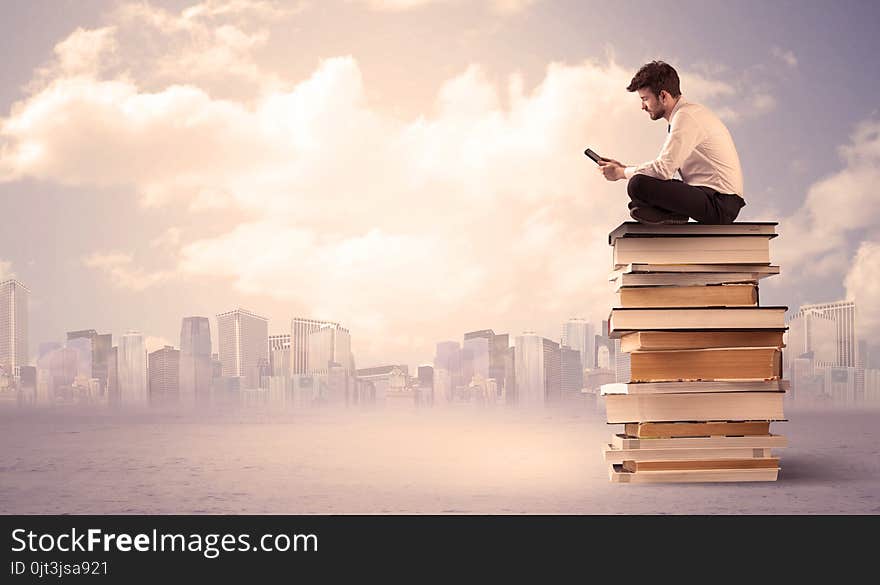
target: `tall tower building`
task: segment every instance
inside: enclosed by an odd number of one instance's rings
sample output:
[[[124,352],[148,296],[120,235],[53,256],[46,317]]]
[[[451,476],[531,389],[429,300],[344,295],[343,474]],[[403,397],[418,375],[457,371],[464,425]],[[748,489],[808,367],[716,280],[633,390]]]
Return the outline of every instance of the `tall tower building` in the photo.
[[[595,334],[593,326],[590,322],[582,318],[572,318],[562,325],[562,344],[580,352],[581,356],[581,360],[583,368],[592,368],[597,367],[594,360],[595,352]]]
[[[0,369],[6,369],[10,375],[14,375],[17,367],[28,365],[29,361],[28,346],[28,302],[30,291],[26,286],[16,279],[0,280]]]
[[[795,360],[804,355],[809,354],[815,365],[821,368],[837,366],[839,357],[838,326],[836,321],[819,310],[806,310],[802,307],[788,322],[789,329],[786,335],[785,361],[787,368]]]
[[[331,364],[339,364],[348,375],[353,373],[351,358],[351,340],[349,331],[336,323],[325,325],[309,333],[308,344],[307,373],[317,375],[327,375]]]
[[[180,337],[179,372],[179,400],[182,406],[189,407],[196,405],[207,406],[210,402],[212,379],[211,354],[212,349],[209,319],[206,317],[195,316],[183,318]]]
[[[838,302],[802,305],[792,319],[793,320],[804,317],[808,312],[833,321],[836,331],[835,354],[835,362],[829,365],[844,367],[855,367],[857,358],[856,331],[856,306],[854,301],[836,301]],[[819,339],[809,339],[808,343],[818,343]]]
[[[291,322],[291,332],[289,340],[290,356],[290,371],[291,375],[306,374],[309,368],[309,337],[312,332],[324,326],[339,325],[333,322],[302,318],[293,318]]]
[[[148,405],[146,350],[143,334],[139,331],[129,330],[120,339],[117,352],[117,374],[119,390],[119,400],[122,405],[139,407]]]
[[[517,336],[515,340],[515,370],[517,403],[521,406],[543,406],[546,401],[544,370],[544,355],[542,338],[532,332],[524,332],[522,336]]]
[[[72,331],[67,333],[67,337],[68,343],[78,339],[87,339],[90,346],[90,357],[91,363],[89,377],[99,380],[99,394],[102,395],[108,391],[109,383],[110,362],[112,345],[112,334],[99,334],[93,329],[88,330]]]
[[[459,343],[454,340],[436,343],[436,353],[434,359],[434,399],[436,404],[442,404],[454,401],[454,389],[461,384],[461,348]]]
[[[175,349],[171,346],[165,346],[160,349],[149,354],[149,392],[151,405],[165,405],[179,402],[179,382],[180,360],[180,350]]]
[[[583,374],[584,370],[581,360],[581,352],[572,348],[565,346],[560,347],[561,361],[561,391],[564,396],[579,395],[583,386]]]
[[[268,319],[240,308],[217,315],[219,348],[220,360],[222,364],[222,376],[227,377],[242,377],[242,389],[253,389],[259,387],[259,379],[260,367],[268,363]]]
[[[291,369],[290,362],[290,358],[291,334],[269,335],[269,364],[271,376],[278,376],[289,377]]]

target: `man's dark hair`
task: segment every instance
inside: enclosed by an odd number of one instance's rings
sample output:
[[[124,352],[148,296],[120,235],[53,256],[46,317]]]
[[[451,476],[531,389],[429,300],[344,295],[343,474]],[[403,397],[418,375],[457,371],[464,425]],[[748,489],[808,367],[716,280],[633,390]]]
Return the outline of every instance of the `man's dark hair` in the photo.
[[[678,75],[674,68],[668,64],[662,61],[653,61],[642,66],[632,79],[626,91],[633,92],[643,88],[649,88],[658,98],[661,90],[667,91],[671,97],[676,98],[681,94],[680,89],[680,83]]]

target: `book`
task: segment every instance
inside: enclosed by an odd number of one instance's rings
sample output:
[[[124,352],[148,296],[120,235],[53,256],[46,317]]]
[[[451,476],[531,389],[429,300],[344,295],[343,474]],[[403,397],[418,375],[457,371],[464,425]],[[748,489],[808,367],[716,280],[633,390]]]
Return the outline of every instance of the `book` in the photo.
[[[699,264],[703,263],[722,264],[770,264],[769,236],[698,236],[688,237],[674,236],[676,237],[632,238],[619,238],[614,241],[613,254],[613,262],[616,268],[633,263],[678,264]]]
[[[606,463],[622,463],[627,471],[626,462],[631,461],[639,462],[654,461],[662,462],[669,461],[714,460],[722,459],[743,460],[751,458],[765,459],[771,456],[771,450],[767,448],[704,448],[648,449],[614,449],[611,444],[606,444],[603,450],[603,456]]]
[[[648,330],[734,330],[767,329],[785,330],[784,318],[787,307],[771,306],[767,307],[687,308],[613,308],[609,317],[609,337],[616,338],[625,333]]]
[[[781,348],[785,346],[783,341],[784,329],[778,330],[726,331],[640,331],[621,335],[620,351],[627,353],[640,350],[665,350],[743,347],[776,347]]]
[[[719,348],[688,350],[638,351],[630,353],[630,373],[631,382],[654,382],[698,380],[774,380],[782,377],[781,352],[777,347],[767,348]]]
[[[628,437],[623,434],[616,434],[611,437],[611,448],[622,450],[659,450],[682,449],[735,448],[770,449],[787,447],[787,438],[781,435],[719,436],[711,436],[664,438],[638,438]],[[765,425],[769,427],[769,423],[759,423]],[[683,424],[681,423],[663,423],[668,424]]]
[[[758,287],[753,284],[731,284],[729,285],[697,286],[670,286],[634,287],[618,288],[617,293],[617,305],[626,308],[674,307],[704,307],[717,306],[721,307],[736,306],[756,306],[758,302]]]
[[[622,470],[634,473],[642,471],[664,471],[687,470],[726,469],[748,469],[769,468],[774,469],[778,468],[779,459],[775,457],[767,457],[765,458],[729,459],[722,458],[709,460],[679,460],[659,461],[636,461],[628,460],[622,462]]]
[[[770,276],[779,274],[780,270],[779,266],[767,264],[691,263],[677,264],[673,263],[657,264],[638,262],[634,262],[617,268],[609,273],[609,281],[614,280],[622,275],[631,274],[649,274],[660,273],[665,274],[710,273],[723,273],[727,272],[746,273],[764,276]]]
[[[625,425],[624,430],[627,437],[645,439],[668,438],[726,437],[737,436],[749,437],[756,436],[766,436],[770,434],[768,421],[749,421],[731,422],[723,421],[693,422],[649,422],[629,423]]]
[[[697,223],[652,225],[638,222],[626,221],[609,233],[609,245],[612,245],[617,238],[628,237],[683,235],[695,235],[699,236],[712,235],[728,236],[747,235],[760,235],[772,237],[776,236],[775,228],[779,224],[775,222],[738,222],[731,224],[703,224]]]
[[[612,423],[699,421],[742,421],[761,420],[766,421],[781,420],[783,416],[783,392],[730,392],[728,393],[621,395],[608,395],[604,396],[607,422]]]
[[[779,468],[735,469],[689,470],[657,471],[643,471],[636,473],[623,471],[622,465],[610,465],[609,470],[609,477],[612,482],[619,483],[695,483],[720,482],[771,481],[777,481]]]
[[[760,279],[779,274],[779,266],[768,265],[682,264],[654,264],[632,263],[609,273],[609,281],[613,283],[617,290],[625,286],[703,286],[717,284],[756,284]]]
[[[706,381],[618,383],[602,384],[600,388],[600,395],[621,394],[666,394],[736,392],[784,392],[790,389],[790,382],[786,380],[762,380],[760,381]]]

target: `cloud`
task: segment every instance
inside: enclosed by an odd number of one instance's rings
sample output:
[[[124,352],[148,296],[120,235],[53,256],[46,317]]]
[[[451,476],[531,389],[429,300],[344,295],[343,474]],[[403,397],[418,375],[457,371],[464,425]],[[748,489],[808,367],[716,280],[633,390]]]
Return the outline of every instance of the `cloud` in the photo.
[[[10,278],[14,277],[14,273],[12,271],[12,265],[10,261],[5,261],[0,258],[0,281]]]
[[[858,242],[880,231],[880,210],[876,204],[876,185],[880,183],[880,120],[867,120],[860,123],[850,137],[850,142],[838,149],[844,166],[841,170],[819,180],[809,187],[804,204],[791,215],[781,220],[779,227],[780,238],[774,249],[775,261],[786,267],[787,273],[808,276],[826,276],[844,273],[848,259],[855,253],[853,241]]]
[[[398,12],[417,9],[430,5],[463,3],[462,0],[349,0],[349,2],[354,2],[365,5],[372,10],[390,12]],[[488,0],[487,2],[494,11],[501,13],[515,13],[523,10],[538,0]]]
[[[845,279],[847,299],[856,301],[857,312],[858,337],[874,340],[876,336],[872,334],[880,327],[880,273],[880,241],[866,241],[861,243]]]
[[[135,266],[131,255],[120,253],[94,253],[82,259],[86,267],[93,268],[102,272],[108,277],[113,285],[119,288],[137,291],[142,291],[167,279],[172,275],[168,272],[161,271],[149,272]]]
[[[142,204],[179,210],[183,226],[188,214],[210,210],[223,218],[213,235],[187,238],[177,227],[128,246],[128,252],[98,251],[82,259],[84,265],[102,273],[114,286],[138,292],[183,278],[232,285],[241,295],[277,300],[314,316],[340,321],[351,328],[360,362],[433,355],[433,342],[486,326],[515,334],[547,324],[546,336],[556,337],[559,323],[575,313],[604,318],[612,297],[604,285],[611,261],[606,233],[627,218],[625,183],[606,183],[582,152],[586,147],[633,164],[654,158],[665,136],[665,125],[648,121],[635,96],[625,91],[634,69],[613,62],[549,63],[536,86],[528,87],[517,72],[497,81],[475,63],[444,81],[423,114],[405,120],[370,100],[358,60],[349,55],[325,59],[297,84],[275,80],[254,63],[252,48],[269,42],[259,27],[261,14],[244,16],[256,4],[205,3],[177,14],[143,4],[120,6],[105,32],[68,45],[60,53],[85,55],[75,68],[52,65],[27,97],[14,106],[0,128],[0,178],[31,178],[68,185],[108,187],[137,194]],[[738,95],[735,84],[683,71],[689,96],[715,107]],[[191,78],[169,65],[203,47],[228,47],[226,78],[219,64],[196,64]],[[233,86],[245,73],[259,79],[247,96],[216,90],[214,74]],[[175,263],[152,270],[139,266],[134,257],[158,246]],[[149,53],[130,60],[131,46],[146,36],[156,40]]]
[[[151,353],[160,349],[166,346],[173,346],[173,343],[169,341],[165,338],[160,336],[145,336],[144,341],[144,345],[147,352]]]
[[[790,50],[785,51],[778,47],[775,46],[771,48],[771,55],[785,63],[788,67],[792,68],[796,68],[798,64],[798,60],[794,53]]]

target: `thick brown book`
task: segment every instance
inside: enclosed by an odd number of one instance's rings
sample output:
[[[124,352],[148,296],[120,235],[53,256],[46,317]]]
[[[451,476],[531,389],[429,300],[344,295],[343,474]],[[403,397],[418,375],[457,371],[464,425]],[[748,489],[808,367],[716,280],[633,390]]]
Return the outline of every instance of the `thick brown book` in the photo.
[[[759,420],[771,421],[783,419],[783,392],[730,392],[728,393],[627,395],[608,395],[604,396],[607,423],[656,422],[738,421]]]
[[[699,286],[628,287],[617,290],[617,304],[621,307],[637,308],[658,307],[703,307],[756,306],[758,302],[758,289],[756,285],[746,284],[733,284],[729,285]]]
[[[629,333],[621,336],[621,343],[620,350],[626,353],[641,350],[670,350],[720,348],[745,347],[776,347],[781,348],[785,346],[783,341],[784,329],[778,330],[728,331],[645,331]]]
[[[662,264],[770,264],[769,246],[770,236],[674,236],[672,237],[649,237],[619,238],[614,241],[613,254],[613,263],[616,268],[633,263]]]
[[[609,233],[609,244],[612,245],[617,238],[626,237],[663,237],[676,235],[683,236],[729,236],[760,235],[772,237],[776,236],[775,228],[778,222],[737,222],[730,224],[704,224],[696,223],[651,225],[638,222],[626,221]]]
[[[630,353],[631,372],[630,383],[649,382],[744,380],[776,380],[781,378],[781,351],[773,346],[768,348],[719,348],[688,350],[640,351]]]
[[[650,330],[722,330],[785,329],[784,315],[788,307],[780,306],[766,307],[686,308],[613,308],[609,317],[609,336],[615,338],[627,333]]]
[[[779,467],[779,457],[768,457],[766,458],[730,459],[667,461],[623,461],[622,465],[623,471],[636,473],[640,471],[662,471],[685,470],[722,469],[774,469]]]
[[[627,437],[632,438],[650,439],[683,438],[697,437],[766,436],[770,434],[770,422],[764,421],[724,422],[713,421],[711,422],[653,422],[629,423],[625,425],[624,430]]]

